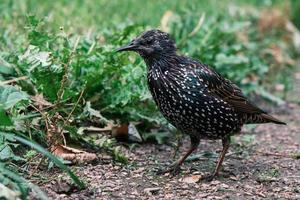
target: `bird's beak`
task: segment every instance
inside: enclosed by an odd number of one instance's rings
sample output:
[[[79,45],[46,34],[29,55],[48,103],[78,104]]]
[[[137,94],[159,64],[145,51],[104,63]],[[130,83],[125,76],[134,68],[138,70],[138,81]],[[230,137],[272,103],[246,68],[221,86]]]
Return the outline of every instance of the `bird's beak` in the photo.
[[[135,43],[130,43],[130,44],[123,46],[117,49],[116,52],[127,51],[132,51],[137,50],[137,45],[133,44]]]

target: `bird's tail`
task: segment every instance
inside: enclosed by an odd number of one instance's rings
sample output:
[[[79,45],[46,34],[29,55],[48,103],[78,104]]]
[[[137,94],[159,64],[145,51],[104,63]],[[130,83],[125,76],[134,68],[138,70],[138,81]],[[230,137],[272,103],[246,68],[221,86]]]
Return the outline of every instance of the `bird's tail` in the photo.
[[[268,122],[271,122],[277,124],[288,125],[286,123],[281,121],[274,117],[268,114],[263,114],[265,113],[261,114],[261,117]]]
[[[273,123],[277,124],[286,125],[286,123],[281,121],[274,117],[270,115],[265,113],[260,113],[262,114],[253,114],[245,116],[245,122],[246,124],[257,123]]]

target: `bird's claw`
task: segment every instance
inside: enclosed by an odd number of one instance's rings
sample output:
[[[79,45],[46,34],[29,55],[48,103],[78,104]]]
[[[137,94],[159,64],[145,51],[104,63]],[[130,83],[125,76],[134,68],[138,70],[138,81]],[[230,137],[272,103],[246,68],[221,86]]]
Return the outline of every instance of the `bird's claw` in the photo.
[[[205,175],[207,176],[202,177],[202,180],[208,181],[209,182],[214,180],[216,176],[211,174],[209,175]]]
[[[204,175],[201,179],[201,180],[208,181],[209,182],[214,180],[218,175],[217,173],[213,173],[213,174]]]
[[[164,169],[159,169],[156,174],[158,175],[162,175],[168,173],[170,173],[170,175],[174,176],[178,175],[181,169],[180,170],[180,166],[176,165],[172,165]]]

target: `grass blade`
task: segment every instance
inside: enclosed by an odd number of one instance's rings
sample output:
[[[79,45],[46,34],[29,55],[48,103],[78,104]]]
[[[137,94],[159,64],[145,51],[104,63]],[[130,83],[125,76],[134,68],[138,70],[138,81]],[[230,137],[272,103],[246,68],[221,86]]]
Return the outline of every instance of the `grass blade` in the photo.
[[[81,189],[85,188],[85,184],[71,171],[69,167],[68,167],[59,160],[59,159],[44,148],[38,144],[34,142],[24,138],[17,136],[13,134],[8,134],[6,133],[5,137],[8,138],[19,141],[21,143],[31,147],[32,148],[39,152],[53,161],[59,168],[68,173],[68,174],[77,186]]]

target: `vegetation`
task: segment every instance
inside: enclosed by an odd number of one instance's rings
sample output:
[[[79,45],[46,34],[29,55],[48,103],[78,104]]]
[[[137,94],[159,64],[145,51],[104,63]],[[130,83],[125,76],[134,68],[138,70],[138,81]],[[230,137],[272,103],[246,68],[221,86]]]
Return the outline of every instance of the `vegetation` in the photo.
[[[285,27],[290,22],[289,17],[284,15],[285,10],[296,9],[292,6],[300,4],[296,1],[252,1],[247,4],[243,1],[179,1],[114,1],[97,1],[67,0],[54,2],[50,1],[26,0],[21,1],[5,0],[0,4],[0,160],[0,184],[12,190],[21,192],[24,200],[33,185],[20,176],[29,177],[27,168],[38,167],[52,163],[67,171],[74,181],[82,188],[84,184],[59,160],[43,148],[55,151],[54,147],[61,145],[84,144],[88,143],[95,148],[112,153],[116,161],[127,162],[114,139],[102,136],[98,142],[82,133],[83,127],[94,126],[104,128],[111,124],[115,126],[135,121],[142,123],[138,130],[146,135],[150,127],[167,124],[157,110],[148,91],[146,81],[146,67],[140,58],[134,54],[116,54],[114,49],[128,42],[146,29],[158,27],[169,32],[174,38],[181,53],[197,58],[217,69],[222,74],[238,84],[246,93],[260,95],[278,104],[286,98],[286,94],[292,87],[291,75],[294,70],[293,66],[300,54],[293,39],[294,31]],[[272,94],[280,85],[280,92],[276,97]],[[40,153],[48,157],[42,161]],[[295,20],[297,13],[293,14],[290,18]]]

